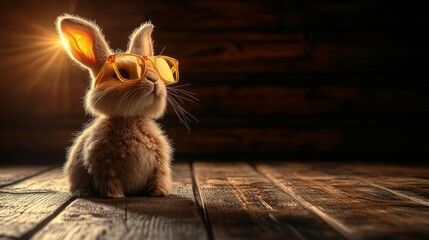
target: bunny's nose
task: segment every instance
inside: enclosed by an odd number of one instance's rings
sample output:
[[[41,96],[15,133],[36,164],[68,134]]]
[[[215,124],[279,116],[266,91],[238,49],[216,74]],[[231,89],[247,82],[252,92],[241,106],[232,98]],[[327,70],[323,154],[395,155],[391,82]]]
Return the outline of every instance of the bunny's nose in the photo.
[[[153,70],[149,70],[148,68],[146,75],[146,78],[150,81],[155,82],[157,81],[159,77],[158,76]]]

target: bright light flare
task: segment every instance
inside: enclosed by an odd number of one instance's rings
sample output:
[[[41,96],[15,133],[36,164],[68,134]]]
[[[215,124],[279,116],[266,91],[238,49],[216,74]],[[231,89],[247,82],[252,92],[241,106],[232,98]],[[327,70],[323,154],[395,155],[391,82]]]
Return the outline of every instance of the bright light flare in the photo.
[[[45,96],[52,99],[51,104],[48,109],[55,108],[51,110],[42,110],[45,111],[50,111],[66,113],[69,112],[69,76],[68,66],[71,62],[68,58],[63,48],[63,44],[55,28],[54,21],[49,25],[43,25],[33,21],[23,22],[30,31],[20,32],[11,32],[8,37],[9,41],[0,52],[2,56],[2,64],[5,70],[3,81],[9,81],[16,85],[16,92],[8,94],[15,95],[26,95],[28,94]]]

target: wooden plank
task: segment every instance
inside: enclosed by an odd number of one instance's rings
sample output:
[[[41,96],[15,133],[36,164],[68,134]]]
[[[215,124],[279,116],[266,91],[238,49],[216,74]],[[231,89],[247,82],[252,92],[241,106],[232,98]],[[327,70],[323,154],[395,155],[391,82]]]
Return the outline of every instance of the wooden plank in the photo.
[[[141,7],[124,5],[117,2],[111,2],[108,7],[117,14],[119,18],[135,20],[135,27],[140,23],[151,19],[159,28],[170,29],[199,29],[203,30],[212,29],[223,29],[227,28],[231,29],[242,28],[270,28],[278,26],[279,22],[279,17],[276,2],[264,1],[266,2],[232,1],[210,1],[181,3],[169,0],[168,4],[145,4]],[[101,14],[97,16],[98,21],[102,21],[110,26],[120,29],[124,29],[124,24],[117,21],[112,21]],[[160,16],[165,14],[165,18]]]
[[[298,2],[294,2],[293,9],[282,13],[284,25],[288,27],[334,29],[347,29],[348,31],[359,29],[364,31],[382,29],[381,31],[403,31],[410,28],[420,29],[428,25],[429,21],[425,14],[425,10],[427,7],[427,3],[416,4],[410,5],[403,2],[392,2],[387,9],[385,6],[385,2],[381,1],[340,2],[336,1],[302,1]]]
[[[401,44],[391,46],[383,45],[342,45],[331,43],[316,43],[304,45],[290,45],[282,43],[273,43],[268,45],[254,44],[219,43],[215,44],[202,42],[197,44],[189,45],[185,43],[179,43],[169,46],[170,53],[180,59],[185,73],[204,74],[221,73],[240,73],[253,74],[270,72],[275,73],[313,72],[334,73],[352,73],[364,69],[368,72],[378,73],[382,72],[399,72],[409,70],[419,71],[414,65],[404,65],[402,60],[411,54],[417,58],[422,58],[427,51],[413,53],[411,49],[404,48],[397,51],[392,51],[399,48]]]
[[[134,197],[122,199],[83,198],[76,200],[44,228],[33,237],[36,239],[65,239],[72,238],[76,239],[81,238],[96,239],[100,238],[119,239],[207,239],[207,233],[198,212],[193,193],[190,166],[186,163],[177,163],[173,165],[173,195],[161,198],[149,197]]]
[[[190,135],[183,139],[184,129],[167,129],[169,136],[176,144],[176,149],[182,152],[190,153],[195,152],[217,153],[221,148],[223,151],[238,152],[244,152],[248,151],[252,152],[273,151],[289,151],[305,145],[325,150],[331,150],[336,148],[343,140],[341,131],[337,129],[322,128],[313,130],[303,130],[287,128],[240,128],[215,128],[199,129],[197,125]]]
[[[411,5],[402,2],[392,3],[387,9],[383,1],[359,2],[317,1],[294,2],[273,0],[262,2],[236,1],[175,2],[170,0],[167,4],[152,2],[148,4],[144,3],[130,6],[113,1],[109,1],[105,8],[111,12],[114,19],[123,19],[133,26],[150,18],[159,27],[178,30],[188,29],[198,30],[237,29],[253,29],[276,30],[280,28],[293,29],[335,29],[358,30],[365,31],[377,29],[381,31],[398,31],[408,27],[424,28],[429,25],[425,12],[427,6],[424,2]],[[112,21],[106,16],[99,14],[96,18],[102,26],[119,30],[124,28],[124,24],[118,21]],[[88,3],[88,6],[76,5],[76,12],[88,12],[88,9],[97,8],[96,4]]]
[[[57,167],[53,169],[45,172],[34,177],[21,182],[17,184],[12,185],[2,189],[5,192],[13,193],[17,193],[21,192],[23,193],[40,192],[50,192],[67,193],[68,189],[65,177],[63,175],[63,171],[61,167]]]
[[[194,86],[187,87],[183,89],[196,93],[199,101],[181,103],[187,111],[197,116],[213,115],[218,116],[241,116],[247,114],[261,114],[330,115],[344,113],[356,115],[387,114],[428,114],[429,110],[420,106],[429,103],[429,98],[422,89],[426,86],[422,85],[413,88],[407,88],[407,85],[393,86],[387,85],[375,88],[363,84],[356,86],[356,84],[349,86],[349,78],[345,77],[343,83],[336,85],[319,81],[317,87],[313,86],[314,83],[307,82],[296,86],[290,86],[284,78],[285,84],[281,84],[282,79],[278,78],[278,84],[249,85],[245,82],[230,84],[223,81],[216,84],[205,85],[199,82]],[[60,129],[59,134],[69,135],[72,128],[81,129],[84,122],[71,121],[72,117],[62,117],[66,123],[61,124],[51,118],[45,119],[39,117],[34,122],[42,128],[38,130]],[[12,141],[14,136],[2,136],[12,134],[14,129],[8,128],[0,132],[1,142]],[[83,105],[74,105],[70,110],[70,115],[77,116],[83,119]],[[17,119],[17,123],[11,123],[12,127],[21,126],[26,128],[29,124],[20,119],[17,115],[12,118]],[[172,116],[176,113],[169,106],[166,116]],[[4,119],[4,123],[13,121],[9,119]],[[84,95],[76,92],[76,96]],[[50,107],[48,102],[45,110]],[[19,101],[32,101],[25,99]],[[31,145],[31,140],[26,143]]]
[[[206,122],[193,123],[191,132],[188,136],[186,128],[178,123],[173,125],[165,124],[167,135],[173,140],[177,153],[188,154],[213,154],[218,153],[220,148],[223,152],[250,154],[256,153],[265,154],[280,154],[284,153],[301,154],[324,154],[356,156],[368,154],[405,154],[428,153],[428,149],[424,140],[426,136],[426,126],[422,124],[416,126],[409,124],[396,125],[380,124],[375,126],[371,126],[371,119],[368,119],[369,125],[360,125],[354,121],[354,118],[344,119],[343,126],[329,124],[317,123],[317,117],[307,116],[307,123],[288,124],[286,119],[282,125],[280,121],[288,117],[273,119],[277,116],[267,117],[260,116],[260,121],[246,127],[247,119],[241,119],[243,123],[237,122],[230,125],[222,125],[222,121],[216,122],[216,118],[212,119],[212,125]],[[55,130],[51,133],[46,133],[52,138],[44,138],[41,134],[49,131],[33,130],[36,132],[26,131],[16,131],[9,135],[4,132],[4,136],[15,136],[13,141],[3,140],[4,146],[0,146],[0,151],[12,154],[17,151],[15,155],[32,156],[39,154],[56,154],[60,157],[64,156],[65,148],[69,146],[73,135],[64,134],[60,131]],[[18,146],[14,146],[14,141]]]
[[[0,203],[1,201],[0,214],[0,237],[5,238],[12,238],[27,237],[36,231],[54,216],[72,200],[66,190],[66,184],[62,173],[62,169],[56,168],[11,186],[1,189],[0,194]]]
[[[167,129],[168,136],[173,139],[177,151],[188,153],[197,152],[205,152],[210,153],[217,152],[220,147],[225,151],[232,151],[241,152],[254,150],[255,151],[268,151],[291,150],[298,147],[307,145],[313,148],[325,150],[331,150],[338,146],[343,140],[341,129],[322,128],[311,130],[303,130],[287,128],[269,128],[263,129],[255,128],[249,129],[240,127],[208,128],[200,128],[196,123],[189,136],[183,137],[186,132],[186,128],[182,126]],[[69,146],[73,135],[57,135],[55,131],[48,134],[53,138],[40,138],[39,135],[42,131],[30,133],[27,131],[17,131],[12,134],[15,142],[21,143],[19,147],[13,145],[11,141],[6,145],[8,148],[0,147],[0,150],[17,151],[20,149],[22,153],[28,152],[33,154],[48,151],[51,153],[56,153],[63,154],[67,146]],[[29,139],[33,140],[33,144],[27,146],[26,143]]]
[[[422,108],[420,104],[425,103],[429,103],[429,97],[420,89],[390,89],[386,86],[380,89],[368,88],[352,86],[336,86],[322,85],[322,82],[318,87],[306,86],[245,86],[241,85],[232,87],[225,84],[220,84],[216,86],[191,86],[184,89],[198,94],[199,102],[187,103],[183,104],[187,111],[198,116],[200,115],[213,114],[224,116],[241,116],[247,114],[311,114],[315,115],[320,114],[337,114],[341,112],[358,115],[375,114],[382,112],[386,114],[428,114],[429,110]],[[175,113],[170,108],[166,115],[172,115]]]
[[[258,174],[248,164],[240,162],[228,163],[211,163],[197,162],[193,164],[195,177],[201,199],[201,203],[204,207],[215,239],[283,239],[287,238],[298,239],[314,239],[341,238],[341,236],[320,219],[303,207],[295,200],[277,188],[267,179]]]
[[[414,64],[404,64],[403,60],[413,56],[416,60],[424,57],[428,50],[424,49],[419,50],[412,44],[423,45],[424,43],[418,35],[407,35],[398,40],[394,34],[386,36],[381,34],[367,33],[352,33],[308,32],[296,31],[290,32],[284,31],[266,33],[262,31],[243,33],[238,34],[234,32],[222,31],[209,34],[195,34],[191,32],[161,32],[159,37],[154,36],[159,44],[157,51],[161,51],[165,46],[168,54],[175,56],[179,59],[183,68],[182,74],[201,74],[208,73],[213,74],[226,73],[235,74],[239,73],[243,74],[292,73],[307,73],[312,72],[319,73],[360,72],[364,71],[377,73],[396,72],[402,72],[408,69],[420,70]],[[403,43],[408,41],[409,45],[404,47]],[[195,39],[189,39],[189,35],[195,36]]]
[[[259,163],[256,168],[278,186],[326,221],[345,236],[352,239],[363,238],[389,238],[393,237],[399,239],[422,238],[429,236],[429,207],[409,200],[387,191],[356,180],[347,176],[339,176],[328,174],[319,170],[317,163],[309,164],[286,163],[270,164]]]
[[[38,174],[51,168],[50,166],[37,166],[28,165],[24,166],[1,166],[0,169],[0,188],[5,186],[10,185],[18,181],[20,181]]]
[[[348,164],[333,164],[325,163],[319,165],[320,170],[330,174],[341,176],[346,176],[368,184],[375,187],[382,189],[398,196],[429,207],[429,166],[425,165],[405,166],[390,164],[366,164],[362,163]]]
[[[41,130],[35,129],[31,131],[25,130],[8,130],[0,132],[0,148],[26,148],[32,146],[37,146],[42,152],[50,148],[55,148],[59,149],[65,153],[65,147],[72,145],[70,141],[73,137],[73,130],[63,129],[59,129]],[[23,137],[27,132],[27,138]]]
[[[429,180],[429,174],[428,165],[419,164],[415,164],[381,163],[366,163],[360,162],[343,164],[345,163],[320,163],[320,169],[328,172],[332,174],[336,173],[337,174],[345,174],[362,177],[367,179],[374,178],[394,177],[398,177],[398,179],[405,178],[418,178],[422,179]]]
[[[212,128],[196,125],[189,136],[183,137],[186,132],[183,128],[171,129],[167,129],[168,136],[175,142],[176,149],[182,153],[218,153],[220,149],[225,152],[249,154],[250,153],[260,153],[266,156],[270,154],[283,154],[287,153],[310,154],[343,154],[347,155],[382,154],[427,153],[429,149],[427,149],[424,141],[426,134],[421,128],[414,128],[408,127],[398,128],[394,126],[384,127],[358,127],[352,125],[348,127],[338,128],[334,127],[302,126],[295,126],[273,127],[269,126],[269,119],[266,120],[268,124],[261,123],[259,126],[246,128],[247,127],[219,127],[213,126]]]

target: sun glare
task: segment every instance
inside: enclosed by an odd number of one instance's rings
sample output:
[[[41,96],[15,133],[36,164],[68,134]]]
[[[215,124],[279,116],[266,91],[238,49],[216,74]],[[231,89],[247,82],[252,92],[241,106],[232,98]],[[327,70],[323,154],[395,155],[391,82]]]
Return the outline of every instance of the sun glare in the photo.
[[[68,74],[69,76],[68,66],[70,62],[64,50],[62,41],[57,32],[53,20],[50,25],[45,25],[32,21],[25,22],[27,31],[15,32],[11,32],[8,38],[10,39],[7,46],[3,47],[1,51],[2,56],[7,59],[4,63],[9,78],[15,78],[15,84],[17,84],[17,90],[27,94],[36,92],[41,93],[45,93],[44,95],[53,99],[53,107],[62,111],[66,111],[69,107],[69,83]]]

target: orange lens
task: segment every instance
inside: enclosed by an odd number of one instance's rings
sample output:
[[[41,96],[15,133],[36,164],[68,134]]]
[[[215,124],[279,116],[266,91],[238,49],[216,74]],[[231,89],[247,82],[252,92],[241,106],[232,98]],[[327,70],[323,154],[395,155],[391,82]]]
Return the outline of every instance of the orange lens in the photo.
[[[153,62],[159,75],[167,84],[171,84],[177,82],[178,80],[178,67],[176,63],[173,59],[166,58],[161,56],[158,56],[153,58]]]

